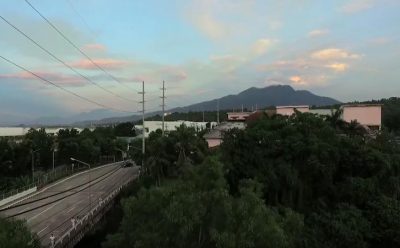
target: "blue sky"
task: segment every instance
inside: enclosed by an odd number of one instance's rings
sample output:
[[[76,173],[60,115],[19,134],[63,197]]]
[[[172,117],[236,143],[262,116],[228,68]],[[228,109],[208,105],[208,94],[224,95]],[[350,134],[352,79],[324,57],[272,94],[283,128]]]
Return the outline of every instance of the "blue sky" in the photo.
[[[36,41],[83,75],[109,91],[132,100],[131,102],[118,98],[91,84],[49,56],[7,25],[4,21],[0,20],[0,55],[5,57],[66,88],[85,97],[114,108],[134,112],[139,110],[139,98],[140,82],[144,79],[148,96],[148,110],[158,110],[161,82],[165,79],[167,90],[167,105],[172,108],[239,92],[249,87],[263,87],[276,84],[288,84],[297,89],[306,89],[318,94],[333,97],[342,101],[367,100],[400,95],[400,41],[400,0],[337,0],[333,1],[311,0],[282,1],[264,0],[151,0],[147,1],[119,0],[29,0],[31,4],[56,25],[64,34],[121,83],[116,82],[96,68],[63,39],[23,0],[0,1],[0,15],[28,34]],[[78,99],[55,88],[45,84],[0,59],[0,119],[34,118],[44,116],[61,116],[100,108],[95,105]]]

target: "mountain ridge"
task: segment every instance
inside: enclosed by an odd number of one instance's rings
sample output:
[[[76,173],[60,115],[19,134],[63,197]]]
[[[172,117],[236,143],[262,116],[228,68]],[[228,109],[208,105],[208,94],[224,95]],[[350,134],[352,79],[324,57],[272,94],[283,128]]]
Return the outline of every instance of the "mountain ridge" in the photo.
[[[260,88],[251,87],[242,91],[237,94],[231,94],[218,98],[182,107],[178,107],[167,110],[166,112],[178,112],[201,111],[215,111],[219,101],[219,110],[241,109],[243,107],[247,109],[263,108],[271,106],[288,105],[311,105],[319,106],[339,104],[341,102],[333,98],[316,95],[309,91],[305,90],[296,90],[288,85],[274,85]],[[141,115],[131,115],[129,116],[109,110],[103,109],[98,109],[69,116],[58,117],[56,116],[48,117],[42,117],[32,120],[18,123],[18,124],[39,126],[52,125],[87,126],[93,124],[107,124],[132,121],[137,121],[141,119]],[[161,113],[161,111],[147,113],[146,117],[152,116]]]
[[[221,110],[236,109],[241,109],[243,103],[244,108],[250,109],[255,107],[262,108],[270,106],[287,105],[310,105],[321,106],[338,104],[342,102],[332,98],[316,95],[309,91],[305,90],[296,90],[288,85],[274,85],[261,88],[251,87],[236,94],[227,95],[220,98],[210,100],[182,107],[173,108],[166,111],[167,112],[209,111],[216,111],[218,101]],[[118,122],[135,121],[140,120],[142,116],[136,115],[132,116],[128,116],[119,118],[108,118],[97,121],[99,124],[114,123]],[[161,111],[148,113],[146,117],[162,113]]]

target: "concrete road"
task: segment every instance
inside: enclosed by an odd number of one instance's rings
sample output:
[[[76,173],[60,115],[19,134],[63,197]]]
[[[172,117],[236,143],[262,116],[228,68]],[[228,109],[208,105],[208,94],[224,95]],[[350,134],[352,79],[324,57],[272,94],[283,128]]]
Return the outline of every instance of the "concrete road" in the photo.
[[[98,202],[120,186],[136,177],[138,172],[138,167],[132,167],[122,168],[120,163],[112,164],[96,168],[89,171],[83,172],[57,182],[42,189],[29,198],[20,200],[20,202],[14,203],[14,206],[18,206],[5,211],[1,212],[2,215],[10,216],[17,215],[15,218],[26,220],[32,231],[38,235],[43,246],[49,245],[51,232],[57,238],[62,236],[72,225],[71,218],[82,217],[98,204]],[[44,199],[41,198],[48,197]]]

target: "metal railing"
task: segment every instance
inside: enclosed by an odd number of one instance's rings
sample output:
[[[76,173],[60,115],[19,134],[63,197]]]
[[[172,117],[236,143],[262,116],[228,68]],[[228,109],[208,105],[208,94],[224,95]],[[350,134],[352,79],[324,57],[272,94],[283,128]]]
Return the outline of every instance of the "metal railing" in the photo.
[[[25,191],[35,187],[36,185],[35,183],[31,183],[31,184],[26,185],[19,188],[8,191],[0,192],[0,201],[9,197],[13,196],[17,194]]]
[[[115,198],[122,189],[134,179],[134,177],[128,179],[125,183],[113,191],[104,199],[100,202],[94,207],[83,217],[77,222],[75,226],[71,226],[55,243],[53,247],[51,244],[47,247],[61,248],[68,247],[72,247],[80,241],[83,237],[86,232],[90,230],[93,225],[98,222],[111,207],[113,199]]]
[[[64,165],[55,168],[53,172],[53,170],[49,170],[45,173],[42,174],[38,176],[36,176],[35,181],[23,186],[18,188],[0,192],[0,201],[7,198],[35,187],[40,188],[51,183],[63,178],[70,176],[78,172],[84,171],[88,169],[89,168],[83,167],[72,168],[71,166]]]

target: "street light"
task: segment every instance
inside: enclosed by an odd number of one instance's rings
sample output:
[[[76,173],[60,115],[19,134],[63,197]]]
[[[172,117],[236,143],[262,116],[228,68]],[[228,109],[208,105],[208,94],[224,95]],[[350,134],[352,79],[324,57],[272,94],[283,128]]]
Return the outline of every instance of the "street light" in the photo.
[[[53,174],[55,170],[55,153],[59,151],[58,150],[56,146],[54,146],[52,150],[52,160]]]
[[[92,199],[91,194],[92,196],[91,191],[91,173],[90,168],[91,170],[91,166],[90,164],[79,160],[71,157],[70,159],[71,161],[80,163],[89,167],[89,196],[90,212],[92,209]]]
[[[122,160],[124,161],[126,157],[126,152],[124,150],[117,148],[115,148],[115,150],[120,151],[122,156]]]
[[[36,150],[31,150],[31,161],[32,177],[32,181],[34,184],[34,153],[39,151],[42,149],[38,149]]]

